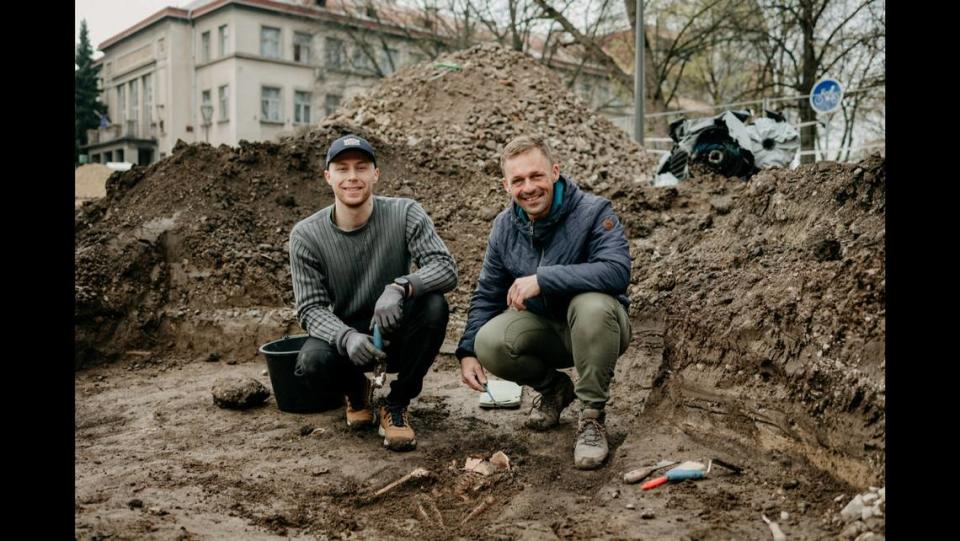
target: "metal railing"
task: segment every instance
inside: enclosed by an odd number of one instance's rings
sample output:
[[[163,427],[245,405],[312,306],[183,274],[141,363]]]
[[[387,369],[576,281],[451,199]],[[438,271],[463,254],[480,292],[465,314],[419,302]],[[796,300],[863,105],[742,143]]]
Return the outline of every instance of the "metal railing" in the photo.
[[[106,127],[87,130],[87,138],[88,144],[104,143],[123,138],[150,139],[157,139],[157,127],[152,123],[148,124],[142,123],[136,120],[126,120],[121,123],[114,123]]]

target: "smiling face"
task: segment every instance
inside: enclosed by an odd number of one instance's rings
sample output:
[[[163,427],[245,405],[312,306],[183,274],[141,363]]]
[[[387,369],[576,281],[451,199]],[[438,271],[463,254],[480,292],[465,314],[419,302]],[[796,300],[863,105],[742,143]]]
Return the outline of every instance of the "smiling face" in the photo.
[[[328,169],[324,171],[325,180],[333,189],[336,200],[349,208],[358,208],[365,204],[373,194],[373,186],[379,180],[380,170],[373,163],[368,155],[360,151],[350,150],[339,154],[330,164]]]
[[[554,194],[554,185],[559,177],[559,164],[551,164],[545,155],[537,148],[533,148],[505,160],[503,164],[504,180],[504,187],[514,200],[527,214],[532,221],[544,218],[549,214]]]

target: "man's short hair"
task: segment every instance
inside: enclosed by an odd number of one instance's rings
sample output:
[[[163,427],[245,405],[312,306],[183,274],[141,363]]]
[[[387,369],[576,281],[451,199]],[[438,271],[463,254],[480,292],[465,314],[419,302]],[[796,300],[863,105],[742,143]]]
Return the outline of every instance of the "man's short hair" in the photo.
[[[545,138],[538,135],[522,135],[515,138],[508,143],[501,154],[500,161],[501,172],[505,175],[504,165],[507,160],[516,156],[524,153],[532,149],[539,149],[547,159],[551,166],[555,163],[552,152]]]

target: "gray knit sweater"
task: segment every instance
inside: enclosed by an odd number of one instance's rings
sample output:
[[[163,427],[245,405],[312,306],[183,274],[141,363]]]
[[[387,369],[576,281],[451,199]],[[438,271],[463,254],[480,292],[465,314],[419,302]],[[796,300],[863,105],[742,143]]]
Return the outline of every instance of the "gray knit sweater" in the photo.
[[[291,273],[297,313],[300,324],[311,335],[338,347],[342,336],[349,328],[344,321],[371,317],[375,303],[385,287],[398,277],[405,276],[410,280],[415,297],[434,291],[445,293],[457,286],[457,266],[451,254],[436,232],[430,219],[420,204],[412,199],[374,196],[373,212],[365,225],[353,231],[342,230],[333,221],[333,204],[296,224],[291,232],[289,248]],[[419,269],[411,273],[411,262]]]

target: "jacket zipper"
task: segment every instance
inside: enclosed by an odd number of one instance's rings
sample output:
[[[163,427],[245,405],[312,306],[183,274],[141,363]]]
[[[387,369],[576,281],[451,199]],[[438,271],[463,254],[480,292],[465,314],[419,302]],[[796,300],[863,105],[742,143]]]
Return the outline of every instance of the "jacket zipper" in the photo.
[[[541,295],[544,305],[545,312],[549,313],[549,310],[547,304],[546,296],[541,292]],[[544,255],[544,248],[541,248],[540,253],[540,257],[537,268],[538,270],[541,265],[542,267],[542,263]]]

